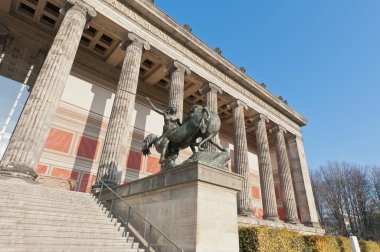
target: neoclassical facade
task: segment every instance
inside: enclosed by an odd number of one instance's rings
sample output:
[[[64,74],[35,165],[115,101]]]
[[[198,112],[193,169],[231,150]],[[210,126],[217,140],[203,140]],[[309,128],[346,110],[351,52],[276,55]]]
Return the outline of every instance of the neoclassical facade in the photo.
[[[149,133],[162,134],[162,117],[152,110],[144,97],[148,97],[162,108],[168,105],[176,107],[181,118],[193,104],[203,104],[219,114],[222,121],[222,130],[214,140],[231,149],[231,160],[229,170],[242,176],[244,180],[242,191],[238,194],[237,205],[241,223],[276,223],[280,220],[290,225],[318,227],[318,221],[303,144],[301,129],[307,122],[305,118],[206,45],[148,1],[144,0],[127,1],[107,0],[7,0],[0,2],[0,46],[1,54],[0,75],[22,82],[32,66],[33,71],[29,79],[30,95],[0,163],[0,172],[33,179],[38,175],[76,180],[76,191],[89,191],[97,176],[106,177],[109,185],[119,185],[160,171],[157,153],[145,158],[140,153],[142,139]],[[183,160],[190,155],[190,150],[184,150],[179,159]]]

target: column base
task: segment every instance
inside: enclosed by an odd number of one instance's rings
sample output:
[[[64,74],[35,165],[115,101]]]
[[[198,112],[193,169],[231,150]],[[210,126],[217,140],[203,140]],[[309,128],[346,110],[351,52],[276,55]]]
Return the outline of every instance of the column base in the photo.
[[[238,209],[238,215],[240,216],[249,217],[253,217],[252,211],[249,209]]]
[[[291,219],[285,219],[284,222],[290,224],[297,225],[301,224],[299,220],[297,219],[289,218]]]
[[[1,166],[0,167],[0,175],[3,176],[13,177],[17,178],[28,179],[34,181],[39,176],[35,173],[34,169],[29,168],[31,167],[21,166],[7,166],[3,165]]]
[[[303,225],[306,226],[310,227],[321,228],[320,224],[316,222],[302,222]]]
[[[271,216],[265,216],[264,214],[263,219],[273,221],[279,221],[279,217],[277,215]]]

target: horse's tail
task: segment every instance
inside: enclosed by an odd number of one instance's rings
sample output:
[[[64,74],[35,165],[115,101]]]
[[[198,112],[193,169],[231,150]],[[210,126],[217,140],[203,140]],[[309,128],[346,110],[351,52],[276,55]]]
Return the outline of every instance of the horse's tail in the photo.
[[[155,142],[156,142],[158,138],[157,136],[153,134],[149,134],[143,141],[142,148],[142,152],[144,156],[150,155],[151,154],[150,149]]]
[[[199,152],[200,151],[206,151],[207,149],[207,145],[205,144],[217,134],[218,133],[215,133],[211,134],[201,141],[198,145]]]

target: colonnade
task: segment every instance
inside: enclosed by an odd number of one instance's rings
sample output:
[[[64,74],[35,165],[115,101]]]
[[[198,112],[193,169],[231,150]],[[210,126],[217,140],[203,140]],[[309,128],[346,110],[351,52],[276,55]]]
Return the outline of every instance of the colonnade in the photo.
[[[10,141],[8,147],[0,164],[0,173],[4,173],[34,179],[36,175],[34,170],[38,163],[57,107],[73,64],[83,30],[87,22],[96,15],[94,8],[79,0],[68,0],[68,5],[61,25],[51,47]],[[136,93],[143,50],[149,50],[149,43],[135,34],[130,33],[120,47],[125,50],[125,54],[102,152],[97,176],[112,186],[118,185],[120,174],[124,168],[127,149],[128,129],[130,124],[136,97],[132,93]],[[283,126],[279,125],[269,131],[275,135],[277,160],[280,180],[281,193],[285,212],[285,221],[294,224],[301,222],[306,225],[315,226],[318,222],[308,169],[304,155],[302,139],[298,136],[287,134]],[[250,202],[248,151],[244,112],[248,106],[237,98],[227,106],[232,110],[233,124],[234,164],[238,172],[244,179],[242,191],[238,195],[238,214],[245,216],[251,215]],[[277,221],[278,217],[267,129],[268,118],[263,114],[258,113],[251,119],[255,124],[257,149],[264,219]],[[174,61],[169,68],[170,85],[169,94],[169,105],[176,107],[180,118],[183,114],[184,80],[186,75],[191,74],[190,69],[178,61]],[[206,97],[206,103],[210,110],[218,113],[217,95],[223,93],[217,84],[210,83],[201,89],[200,93]],[[219,137],[215,136],[214,141],[219,143]],[[212,151],[216,151],[213,146],[209,146]],[[297,206],[300,214],[298,219]]]

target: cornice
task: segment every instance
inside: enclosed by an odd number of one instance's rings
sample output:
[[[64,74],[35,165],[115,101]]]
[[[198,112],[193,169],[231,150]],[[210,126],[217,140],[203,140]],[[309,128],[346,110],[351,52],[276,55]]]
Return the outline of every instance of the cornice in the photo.
[[[150,2],[146,0],[135,0],[130,2],[131,5],[143,14],[144,14],[146,18],[151,20],[162,28],[167,32],[171,34],[175,33],[173,37],[194,50],[196,48],[196,52],[202,56],[216,68],[222,71],[226,75],[233,79],[237,80],[239,84],[242,84],[245,88],[266,101],[275,108],[286,115],[300,126],[303,126],[307,124],[307,119],[280,100],[268,90],[264,88],[248,75],[242,72],[230,62],[222,56],[217,53],[205,43],[182,27],[181,25]],[[225,67],[229,72],[220,68],[221,65]]]

